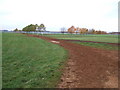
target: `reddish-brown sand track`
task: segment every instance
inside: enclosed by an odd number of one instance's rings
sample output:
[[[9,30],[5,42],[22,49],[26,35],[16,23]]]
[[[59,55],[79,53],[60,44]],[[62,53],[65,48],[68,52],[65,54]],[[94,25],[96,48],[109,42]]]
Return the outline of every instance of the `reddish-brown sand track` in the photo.
[[[116,46],[120,46],[120,43],[113,43],[101,42],[93,41],[89,41],[77,40],[72,40],[68,39],[70,40],[64,39],[64,41],[68,41],[79,42],[86,42],[93,43],[97,43],[108,44]]]
[[[69,42],[62,40],[55,39],[42,36],[33,35],[27,34],[27,36],[40,38],[48,41],[52,43],[51,41],[57,41],[60,43],[54,43],[64,47],[67,51],[68,49],[69,54],[69,58],[66,66],[62,75],[60,83],[58,84],[58,88],[118,88],[118,51],[111,51],[98,49],[86,46],[84,46],[77,44]]]

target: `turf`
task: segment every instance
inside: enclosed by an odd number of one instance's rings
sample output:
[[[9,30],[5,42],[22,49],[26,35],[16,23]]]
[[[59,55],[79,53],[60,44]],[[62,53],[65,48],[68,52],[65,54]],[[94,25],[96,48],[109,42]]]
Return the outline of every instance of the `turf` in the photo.
[[[103,42],[114,43],[118,43],[118,38],[111,38],[99,37],[89,37],[91,38],[86,37],[83,37],[79,38],[59,38],[61,39],[74,40],[79,40],[86,41],[90,41]]]
[[[69,34],[46,34],[48,35],[44,34],[43,36],[44,36],[60,39],[74,40],[89,41],[103,42],[114,43],[120,43],[120,39],[119,41],[120,35],[83,35]],[[79,44],[86,46],[91,46],[92,47],[99,48],[109,50],[118,50],[118,46],[115,46],[102,43],[98,43],[84,42],[73,42]]]
[[[44,35],[46,36],[60,39],[74,40],[90,41],[103,42],[113,43],[117,43],[120,42],[120,40],[117,38],[120,38],[120,34],[119,36],[117,35],[80,35],[70,34],[72,35],[68,34],[56,34],[52,35]]]
[[[61,73],[62,72],[61,69],[62,69],[67,57],[67,51],[65,50],[61,47],[57,45],[50,43],[47,42],[41,39],[36,38],[32,37],[28,37],[24,35],[15,33],[3,33],[3,39],[2,46],[3,44],[2,53],[3,53],[2,58],[3,64],[2,68],[3,72],[3,80],[2,85],[3,83],[3,88],[52,88],[56,87],[57,84],[60,79]]]
[[[86,46],[90,46],[91,47],[103,49],[110,50],[118,50],[118,46],[106,44],[101,43],[97,43],[85,42],[73,42],[75,43]]]

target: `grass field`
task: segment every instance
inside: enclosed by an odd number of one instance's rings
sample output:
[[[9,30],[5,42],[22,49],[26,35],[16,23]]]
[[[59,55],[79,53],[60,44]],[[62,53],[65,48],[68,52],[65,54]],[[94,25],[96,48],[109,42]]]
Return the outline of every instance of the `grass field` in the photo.
[[[92,41],[103,42],[114,43],[118,43],[118,39],[120,36],[116,35],[82,35],[68,34],[55,34],[53,35],[44,35],[46,36],[60,39],[74,40],[90,41]],[[119,41],[120,43],[120,40]]]
[[[118,46],[115,46],[107,44],[101,43],[97,43],[85,42],[73,42],[75,43],[86,46],[90,46],[96,48],[104,49],[109,50],[118,50]]]
[[[65,50],[61,47],[57,45],[50,43],[47,42],[41,39],[30,37],[25,36],[25,35],[13,33],[3,33],[3,39],[2,46],[3,44],[2,53],[3,53],[2,58],[3,67],[2,68],[3,80],[2,85],[3,83],[3,88],[54,88],[57,84],[60,79],[61,74],[61,70],[64,66],[63,65],[65,62],[67,58],[67,51]]]
[[[120,44],[120,39],[119,41],[120,35],[82,35],[68,34],[56,34],[52,35],[54,34],[50,35],[49,34],[45,35],[42,36],[44,36],[60,39],[75,40],[90,41],[103,42],[114,43],[118,43],[119,42]],[[91,46],[92,47],[104,49],[111,50],[118,50],[118,47],[116,46],[105,44],[101,43],[97,43],[85,42],[73,42],[75,43],[87,46]]]

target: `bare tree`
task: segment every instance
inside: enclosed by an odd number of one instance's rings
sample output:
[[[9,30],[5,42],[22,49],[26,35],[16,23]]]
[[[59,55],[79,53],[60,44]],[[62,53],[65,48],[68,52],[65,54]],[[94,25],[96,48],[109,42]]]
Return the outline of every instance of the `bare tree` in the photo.
[[[61,28],[61,33],[65,34],[64,33],[66,32],[66,28],[64,27]]]

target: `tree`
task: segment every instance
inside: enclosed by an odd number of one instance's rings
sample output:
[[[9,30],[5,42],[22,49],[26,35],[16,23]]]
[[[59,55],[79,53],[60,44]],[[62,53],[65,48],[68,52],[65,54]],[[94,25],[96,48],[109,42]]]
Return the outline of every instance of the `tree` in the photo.
[[[100,31],[96,31],[96,34],[107,34],[107,32],[99,30]]]
[[[41,25],[37,27],[37,31],[42,32],[46,30],[46,28],[44,24],[41,24]]]
[[[35,24],[36,27],[38,27],[38,24]]]
[[[75,33],[76,29],[74,26],[70,26],[72,27],[68,28],[68,32],[72,34],[73,33]]]
[[[30,32],[31,31],[36,31],[37,23],[36,25],[32,24],[31,24],[27,26],[22,29],[22,31]]]
[[[89,29],[87,33],[90,34],[95,34],[96,33],[95,29]]]
[[[82,34],[87,34],[88,30],[87,28],[80,28],[80,29],[79,33]]]
[[[105,31],[100,32],[103,34],[107,34],[107,32]]]
[[[78,27],[77,26],[75,33],[76,31],[76,34],[80,32],[80,28]]]
[[[80,27],[75,28],[74,26],[70,26],[72,27],[68,28],[68,32],[71,33],[76,33],[77,34],[78,33],[83,34],[87,34],[88,30],[87,28],[78,28]]]
[[[63,27],[61,29],[61,33],[65,33],[66,29],[67,28]]]
[[[14,31],[17,32],[15,31],[20,31],[16,28]]]

